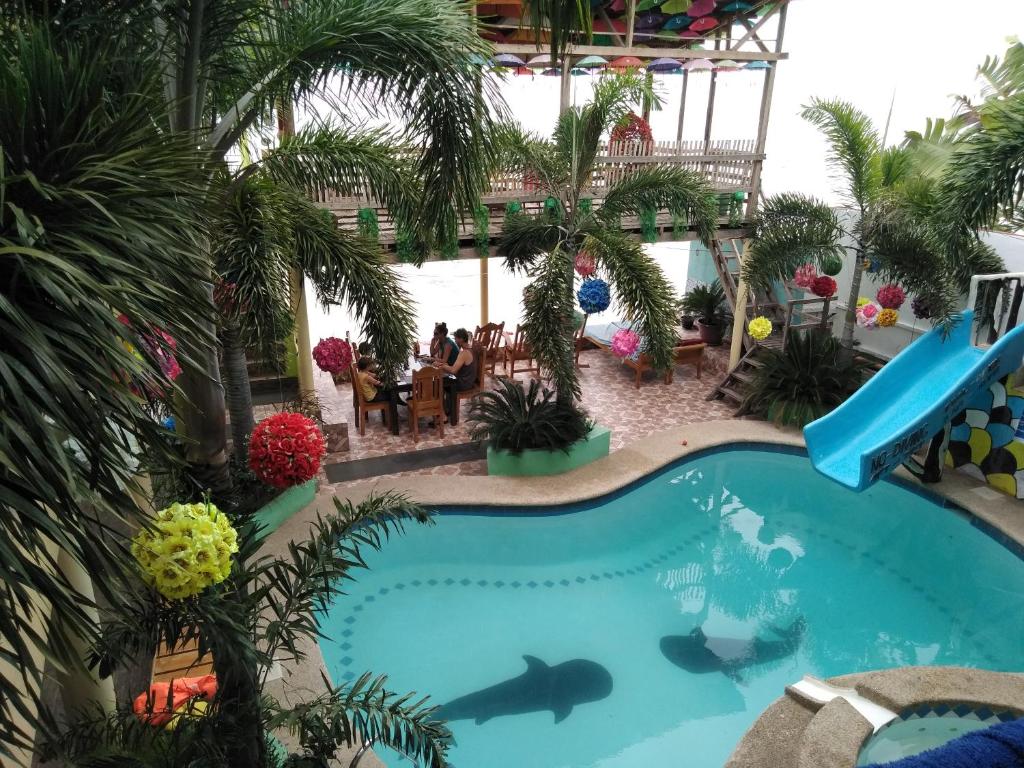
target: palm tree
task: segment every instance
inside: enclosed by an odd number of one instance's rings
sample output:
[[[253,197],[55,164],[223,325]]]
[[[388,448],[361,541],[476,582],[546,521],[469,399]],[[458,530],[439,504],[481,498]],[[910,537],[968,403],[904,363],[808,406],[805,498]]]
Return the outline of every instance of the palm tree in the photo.
[[[527,338],[539,363],[551,373],[559,401],[565,402],[581,395],[572,352],[574,261],[580,250],[592,255],[615,292],[617,301],[643,340],[643,351],[651,356],[655,368],[666,369],[671,365],[676,320],[673,291],[658,266],[645,254],[641,244],[624,233],[618,223],[623,215],[640,215],[642,211],[666,209],[686,217],[706,244],[713,240],[717,219],[717,205],[714,193],[703,176],[688,170],[668,167],[644,167],[606,189],[600,208],[593,210],[585,196],[591,185],[601,139],[648,91],[643,76],[634,73],[600,78],[591,103],[567,110],[557,121],[553,141],[526,134],[515,125],[505,125],[501,139],[503,167],[530,175],[555,202],[555,209],[536,216],[518,215],[506,217],[498,247],[508,269],[528,271],[534,279],[523,292]]]
[[[857,303],[865,263],[875,262],[880,275],[918,294],[930,309],[935,321],[946,325],[955,319],[960,295],[967,289],[972,273],[1001,270],[1001,260],[971,233],[953,233],[943,213],[943,203],[933,166],[916,161],[923,155],[912,140],[899,147],[885,147],[869,118],[847,102],[814,99],[801,115],[823,132],[829,144],[829,160],[842,185],[839,190],[850,213],[842,216],[823,202],[807,195],[789,193],[770,197],[758,212],[752,246],[743,262],[743,278],[756,287],[770,291],[774,282],[791,278],[799,265],[809,262],[822,266],[849,251],[854,254],[852,278],[841,337],[842,346],[852,349]]]
[[[193,258],[201,244],[204,179],[199,171],[204,158],[187,139],[163,136],[154,124],[154,105],[160,105],[160,81],[148,75],[145,61],[125,61],[114,35],[72,38],[23,20],[0,35],[0,87],[5,106],[0,115],[0,321],[5,341],[0,347],[0,456],[0,555],[5,573],[0,602],[0,642],[4,672],[0,676],[0,762],[15,761],[11,750],[31,744],[31,734],[15,723],[35,724],[32,703],[43,681],[44,658],[67,671],[85,669],[76,648],[97,636],[92,600],[67,580],[67,559],[91,575],[96,590],[115,610],[135,591],[136,577],[126,566],[121,530],[138,518],[138,454],[168,456],[168,432],[159,419],[161,394],[172,387],[160,367],[165,349],[142,340],[158,338],[157,329],[172,332],[181,348],[212,343],[194,324],[194,308],[203,304],[202,265]]]
[[[151,3],[93,1],[67,4],[29,3],[30,12],[76,36],[118,32],[122,57],[160,62],[168,132],[188,135],[208,153],[205,167],[211,176],[222,168],[225,156],[249,129],[269,121],[278,104],[300,103],[312,94],[327,95],[347,120],[361,112],[404,120],[403,140],[420,151],[411,167],[424,192],[412,224],[425,245],[448,242],[455,235],[458,211],[472,210],[478,199],[489,154],[487,97],[492,91],[473,60],[490,57],[490,45],[480,38],[468,4],[446,0],[228,0],[157,0]],[[194,365],[185,368],[177,427],[185,439],[188,463],[199,485],[221,493],[228,488],[224,394],[220,382],[215,344],[209,343],[190,350]],[[193,308],[204,321],[205,338],[214,338],[213,267],[208,248],[199,248],[196,256],[207,260],[206,309]],[[366,156],[366,145],[357,139],[348,149],[351,158],[372,167],[379,158]],[[345,73],[334,96],[324,91],[331,74]]]
[[[306,276],[323,305],[344,302],[363,320],[363,337],[373,340],[377,359],[390,368],[402,364],[411,346],[413,319],[410,298],[392,270],[385,266],[378,243],[339,229],[330,213],[311,202],[308,191],[311,181],[345,195],[355,192],[354,185],[365,179],[374,196],[405,222],[417,210],[416,180],[411,166],[395,159],[399,136],[382,130],[360,132],[321,125],[282,139],[281,144],[258,160],[219,178],[212,224],[211,251],[227,300],[220,303],[224,377],[236,459],[244,465],[246,443],[254,425],[245,348],[255,348],[265,361],[281,360],[281,345],[293,326],[287,280],[293,268]]]

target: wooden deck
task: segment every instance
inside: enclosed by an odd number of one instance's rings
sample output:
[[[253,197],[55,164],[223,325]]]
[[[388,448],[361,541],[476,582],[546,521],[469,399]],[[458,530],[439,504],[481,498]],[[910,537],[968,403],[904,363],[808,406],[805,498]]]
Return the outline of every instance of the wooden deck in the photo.
[[[174,679],[202,676],[213,673],[213,661],[210,653],[199,658],[197,644],[193,642],[177,646],[172,653],[166,646],[161,645],[154,660],[152,682],[169,682]]]

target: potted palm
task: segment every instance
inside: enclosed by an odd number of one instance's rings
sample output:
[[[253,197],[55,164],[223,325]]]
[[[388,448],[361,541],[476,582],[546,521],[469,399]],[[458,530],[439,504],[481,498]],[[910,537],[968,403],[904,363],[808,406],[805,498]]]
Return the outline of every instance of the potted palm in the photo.
[[[680,303],[681,308],[685,314],[695,315],[698,320],[698,326],[701,340],[706,344],[716,346],[721,344],[727,316],[727,308],[725,292],[719,281],[715,279],[712,283],[696,285],[684,295]]]

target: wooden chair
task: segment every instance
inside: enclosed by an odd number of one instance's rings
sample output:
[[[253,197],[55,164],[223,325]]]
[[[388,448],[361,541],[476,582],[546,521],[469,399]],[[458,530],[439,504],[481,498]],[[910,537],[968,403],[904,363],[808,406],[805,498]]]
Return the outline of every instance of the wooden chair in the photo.
[[[485,368],[482,362],[482,358],[478,357],[478,353],[474,345],[472,352],[477,363],[477,373],[475,386],[468,390],[457,392],[455,407],[459,409],[461,415],[461,410],[462,400],[474,397],[482,391],[484,387]]]
[[[477,326],[474,335],[474,347],[483,350],[482,359],[478,362],[489,370],[490,375],[494,376],[497,362],[502,353],[500,347],[504,332],[504,320],[501,324],[488,323],[483,326]]]
[[[695,366],[697,380],[701,379],[704,355],[706,345],[702,343],[674,347],[674,365],[687,364],[691,364]],[[673,379],[674,370],[669,370],[666,375],[666,383],[671,383]]]
[[[418,442],[420,418],[432,417],[441,437],[444,438],[444,375],[440,369],[434,367],[426,366],[418,370],[414,370],[412,374],[412,392],[407,402],[414,442]]]
[[[356,410],[357,420],[361,436],[365,436],[365,431],[366,421],[370,411],[381,411],[385,425],[390,427],[390,402],[386,401],[374,402],[370,402],[366,401],[362,388],[358,383],[357,371],[354,368],[353,373],[354,406]]]
[[[504,349],[504,362],[503,367],[508,377],[513,378],[516,372],[516,363],[525,359],[528,363],[528,367],[517,372],[528,373],[539,376],[539,366],[534,366],[532,351],[525,337],[525,328],[518,324],[514,337],[511,341],[506,340],[506,345]]]

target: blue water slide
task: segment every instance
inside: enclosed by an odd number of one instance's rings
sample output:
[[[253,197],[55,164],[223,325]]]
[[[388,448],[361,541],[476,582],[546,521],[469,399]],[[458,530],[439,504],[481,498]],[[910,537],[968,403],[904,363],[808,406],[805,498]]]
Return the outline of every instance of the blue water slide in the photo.
[[[862,491],[891,472],[962,410],[971,395],[1021,367],[1024,356],[1024,325],[1011,329],[991,346],[980,348],[972,344],[973,311],[964,311],[960,320],[945,340],[939,328],[921,336],[888,363],[850,398],[835,410],[805,427],[804,435],[808,453],[815,468],[828,477],[854,490]]]

